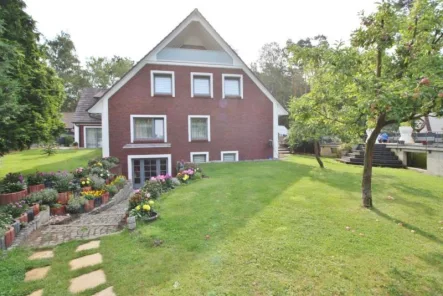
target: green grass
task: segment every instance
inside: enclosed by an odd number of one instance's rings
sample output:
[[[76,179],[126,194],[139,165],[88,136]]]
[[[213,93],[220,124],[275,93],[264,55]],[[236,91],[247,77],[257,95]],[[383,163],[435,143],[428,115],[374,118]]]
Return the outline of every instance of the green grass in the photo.
[[[326,158],[326,170],[320,170],[314,158],[295,156],[286,161],[221,164],[208,164],[203,167],[211,177],[177,189],[163,196],[158,203],[161,219],[149,224],[139,224],[135,232],[127,232],[102,238],[101,251],[105,263],[87,270],[104,268],[109,285],[113,285],[117,295],[443,295],[443,225],[438,222],[443,219],[443,179],[411,171],[380,168],[374,168],[374,210],[360,208],[360,187],[361,167],[344,165]],[[79,242],[73,242],[57,247],[51,270],[46,280],[37,283],[23,284],[24,271],[33,264],[24,259],[30,252],[25,249],[14,250],[0,261],[0,285],[7,295],[24,295],[38,288],[44,287],[47,295],[66,295],[70,278],[79,274],[68,270],[68,261],[76,256],[74,251]],[[156,248],[153,243],[158,238],[165,242]],[[99,288],[81,295],[92,295]],[[356,232],[346,230],[347,225]]]
[[[80,166],[85,166],[90,159],[101,156],[101,149],[81,149],[57,150],[56,154],[52,156],[43,155],[41,149],[32,149],[19,152],[14,152],[0,158],[0,178],[10,172],[20,172],[25,174],[34,172],[38,170],[42,172],[48,172],[60,170],[72,170]]]

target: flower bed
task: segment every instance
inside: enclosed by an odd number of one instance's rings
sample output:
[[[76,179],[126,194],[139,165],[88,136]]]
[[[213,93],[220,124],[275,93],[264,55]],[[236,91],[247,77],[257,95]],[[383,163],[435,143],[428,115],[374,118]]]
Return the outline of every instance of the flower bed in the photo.
[[[118,163],[118,159],[113,157],[89,161],[88,168],[78,168],[72,172],[62,171],[47,173],[36,172],[25,177],[18,173],[8,174],[0,183],[0,204],[4,204],[0,209],[0,247],[5,248],[9,247],[20,230],[32,224],[32,229],[28,229],[25,233],[30,234],[33,230],[49,220],[49,213],[53,215],[62,216],[67,213],[78,214],[91,211],[98,207],[102,207],[110,202],[111,198],[127,185],[126,177],[122,176],[115,176],[108,171]]]

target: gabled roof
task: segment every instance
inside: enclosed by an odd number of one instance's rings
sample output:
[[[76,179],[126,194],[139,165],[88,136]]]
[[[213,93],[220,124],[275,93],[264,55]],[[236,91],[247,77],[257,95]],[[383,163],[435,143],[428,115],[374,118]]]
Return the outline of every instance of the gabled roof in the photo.
[[[92,88],[86,88],[82,89],[79,101],[78,101],[77,105],[72,121],[74,123],[101,123],[101,117],[97,114],[92,114],[87,111],[92,106],[96,104],[105,90],[106,89]]]
[[[254,74],[239,56],[231,47],[215,30],[197,9],[194,9],[181,23],[158,44],[130,70],[118,81],[109,89],[105,92],[99,101],[89,109],[89,112],[101,112],[103,104],[102,101],[108,99],[113,95],[149,62],[156,62],[156,54],[165,47],[168,43],[188,26],[193,21],[199,21],[205,29],[218,41],[221,46],[234,60],[234,64],[243,69],[244,71],[270,100],[277,105],[277,111],[278,115],[287,115],[288,113],[263,84]]]
[[[73,120],[74,112],[62,112],[62,120],[65,126],[65,128],[70,129],[74,127]]]

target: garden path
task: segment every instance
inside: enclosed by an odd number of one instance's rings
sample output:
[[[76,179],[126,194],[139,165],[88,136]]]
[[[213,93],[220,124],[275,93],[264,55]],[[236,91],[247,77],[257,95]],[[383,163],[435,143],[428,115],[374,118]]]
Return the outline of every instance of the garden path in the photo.
[[[43,247],[54,246],[71,240],[82,239],[93,239],[119,231],[121,227],[121,223],[125,216],[125,213],[128,206],[128,200],[127,198],[105,210],[97,214],[88,213],[80,215],[80,217],[66,224],[58,225],[49,225],[41,228],[33,232],[22,244],[31,247]]]

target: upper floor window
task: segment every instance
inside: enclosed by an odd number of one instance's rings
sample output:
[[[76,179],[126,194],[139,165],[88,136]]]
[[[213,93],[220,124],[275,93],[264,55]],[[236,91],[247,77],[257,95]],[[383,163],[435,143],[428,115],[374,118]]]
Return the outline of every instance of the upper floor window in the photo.
[[[175,97],[175,81],[174,72],[172,71],[151,71],[151,96],[170,96]]]
[[[243,98],[243,76],[238,74],[224,74],[222,75],[223,83],[222,81],[223,87],[223,98]]]
[[[138,141],[167,141],[166,126],[166,115],[131,115],[131,142]]]
[[[194,97],[213,97],[213,77],[212,73],[201,73],[191,72],[191,96]]]
[[[210,116],[200,115],[189,115],[188,118],[188,132],[189,142],[194,141],[210,141]]]

